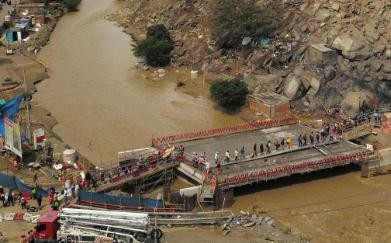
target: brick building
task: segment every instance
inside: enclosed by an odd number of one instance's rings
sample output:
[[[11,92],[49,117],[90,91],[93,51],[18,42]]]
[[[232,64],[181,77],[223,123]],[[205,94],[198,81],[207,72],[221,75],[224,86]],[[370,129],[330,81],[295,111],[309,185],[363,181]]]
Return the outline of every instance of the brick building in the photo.
[[[248,99],[249,107],[251,111],[255,112],[260,113],[270,118],[286,116],[290,110],[290,100],[286,97],[282,95],[275,93],[262,93],[255,95],[250,95]]]

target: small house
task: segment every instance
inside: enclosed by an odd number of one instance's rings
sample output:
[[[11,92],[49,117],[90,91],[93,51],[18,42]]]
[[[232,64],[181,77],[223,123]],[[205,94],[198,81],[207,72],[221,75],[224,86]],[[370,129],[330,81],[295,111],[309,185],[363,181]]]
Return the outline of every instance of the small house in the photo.
[[[285,116],[290,110],[290,100],[286,97],[276,93],[272,92],[270,93],[262,93],[255,95],[250,95],[248,99],[249,107],[253,112],[260,113],[270,118],[279,117]]]
[[[44,10],[45,4],[43,3],[29,3],[27,4],[17,4],[15,7],[16,13],[19,17],[27,19],[31,18],[32,19],[32,23],[33,25],[36,23],[44,24],[44,20],[45,8]]]
[[[8,29],[6,34],[7,42],[8,44],[12,44],[18,41],[21,41],[22,39],[22,32],[21,28],[13,27]]]

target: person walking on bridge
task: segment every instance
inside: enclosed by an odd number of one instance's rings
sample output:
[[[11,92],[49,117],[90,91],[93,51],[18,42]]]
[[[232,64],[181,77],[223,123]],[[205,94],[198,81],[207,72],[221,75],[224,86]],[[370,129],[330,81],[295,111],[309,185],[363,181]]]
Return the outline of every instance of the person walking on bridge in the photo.
[[[234,158],[236,162],[239,158],[239,152],[237,148],[234,150]]]
[[[297,139],[298,141],[298,146],[301,147],[302,145],[302,136],[301,133]]]
[[[303,144],[301,145],[306,146],[307,144],[307,136],[305,133],[303,136]]]
[[[316,134],[316,141],[319,145],[320,141],[320,135],[319,130]]]
[[[230,160],[230,154],[228,149],[225,154],[225,161],[227,164]]]
[[[310,142],[312,145],[314,142],[314,135],[312,131],[309,136]]]
[[[274,143],[275,149],[277,152],[279,150],[280,144],[278,140],[277,139]]]
[[[253,150],[253,156],[252,157],[258,156],[257,155],[257,145],[258,144],[254,143]]]
[[[215,163],[218,164],[219,157],[219,153],[220,152],[216,151],[214,157]]]
[[[260,154],[263,155],[264,153],[264,146],[262,142],[260,145]]]
[[[245,157],[245,150],[244,146],[243,146],[240,152],[241,154],[241,158],[244,159]]]
[[[291,137],[288,137],[286,142],[289,150],[293,149],[292,148],[292,142],[293,142]]]
[[[271,142],[270,139],[267,143],[266,148],[267,148],[267,152],[266,153],[270,154],[271,152]]]
[[[285,140],[283,137],[280,144],[282,149],[283,151],[285,148]]]

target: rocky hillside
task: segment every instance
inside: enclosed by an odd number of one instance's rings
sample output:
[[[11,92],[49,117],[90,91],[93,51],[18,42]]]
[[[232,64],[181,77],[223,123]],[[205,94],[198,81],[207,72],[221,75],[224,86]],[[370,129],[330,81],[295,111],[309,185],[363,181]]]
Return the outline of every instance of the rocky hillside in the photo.
[[[284,0],[284,19],[274,39],[252,40],[251,44],[244,46],[240,52],[223,53],[216,48],[208,33],[208,0],[161,0],[157,1],[141,0],[127,0],[126,7],[119,14],[120,23],[129,32],[143,31],[149,25],[162,23],[167,26],[176,43],[174,65],[184,65],[201,71],[205,65],[209,74],[242,75],[253,93],[272,91],[279,92],[296,101],[297,107],[303,110],[312,110],[327,109],[342,105],[347,110],[356,110],[359,102],[375,97],[384,103],[391,103],[391,1],[384,0]]]

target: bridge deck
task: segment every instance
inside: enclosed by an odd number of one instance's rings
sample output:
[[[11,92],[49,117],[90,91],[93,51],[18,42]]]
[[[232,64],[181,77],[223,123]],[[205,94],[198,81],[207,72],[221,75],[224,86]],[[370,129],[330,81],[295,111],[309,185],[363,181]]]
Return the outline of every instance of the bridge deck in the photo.
[[[232,155],[235,148],[239,150],[244,146],[246,153],[246,158],[238,161],[232,161],[227,164],[222,164],[221,168],[221,172],[218,176],[218,180],[221,182],[233,177],[256,171],[268,170],[279,167],[289,166],[293,167],[297,164],[310,161],[319,161],[326,158],[331,159],[337,156],[349,155],[363,150],[363,147],[344,140],[338,141],[329,141],[325,144],[321,144],[318,148],[310,145],[303,147],[298,147],[298,143],[297,139],[300,134],[307,134],[307,138],[311,132],[317,133],[317,130],[298,124],[290,125],[266,129],[262,129],[223,136],[215,137],[183,142],[184,147],[187,154],[194,152],[201,154],[205,152],[207,161],[214,161],[214,152],[219,151],[221,158],[224,158],[225,151],[228,149]],[[277,140],[281,141],[282,138],[287,138],[288,136],[292,137],[294,143],[292,151],[284,150],[278,150],[277,152],[272,144],[272,154],[260,155],[254,158],[249,157],[253,150],[254,143],[257,143],[257,151],[259,154],[259,146],[261,142],[265,145],[269,139],[272,143]],[[272,175],[262,175],[260,180],[266,180],[296,173],[302,173],[310,171],[337,166],[349,163],[358,162],[353,159],[346,159],[346,158],[336,163],[332,162],[314,166],[309,169],[304,169],[296,168],[288,173],[281,171]],[[258,179],[247,179],[238,183],[229,183],[230,187],[251,183]],[[307,143],[310,142],[308,137]]]
[[[279,154],[265,158],[261,158],[252,160],[235,163],[228,164],[222,167],[222,171],[221,176],[230,175],[243,172],[243,171],[260,169],[265,168],[276,165],[282,165],[290,163],[299,163],[304,161],[315,160],[319,160],[326,157],[326,156],[314,148],[308,147],[306,149],[290,152]],[[328,144],[326,148],[323,146],[322,150],[327,152],[327,156],[342,155],[362,150],[362,147],[346,141],[341,141],[341,142],[332,144]]]
[[[217,150],[220,154],[222,159],[227,149],[229,150],[232,157],[234,149],[240,150],[244,145],[247,156],[253,151],[254,142],[257,144],[257,150],[259,154],[259,146],[262,142],[266,151],[266,142],[269,140],[273,143],[275,140],[281,141],[283,137],[285,140],[288,136],[292,137],[294,146],[298,144],[297,137],[301,134],[307,134],[307,143],[309,143],[308,135],[312,132],[316,133],[317,130],[298,124],[289,125],[265,129],[261,129],[238,133],[215,137],[182,142],[185,148],[185,152],[191,154],[189,153],[195,152],[199,154],[205,152],[207,161],[211,161],[214,160],[214,155]],[[271,146],[274,150],[274,145]]]
[[[103,192],[111,190],[120,186],[123,184],[128,183],[139,180],[147,177],[156,174],[175,167],[180,163],[176,161],[172,162],[170,162],[166,164],[156,166],[155,168],[142,172],[136,175],[132,174],[133,173],[123,174],[119,177],[121,178],[115,178],[113,179],[118,179],[113,182],[105,183],[101,185],[100,184],[96,190],[96,192]]]

